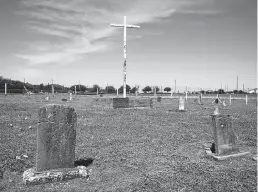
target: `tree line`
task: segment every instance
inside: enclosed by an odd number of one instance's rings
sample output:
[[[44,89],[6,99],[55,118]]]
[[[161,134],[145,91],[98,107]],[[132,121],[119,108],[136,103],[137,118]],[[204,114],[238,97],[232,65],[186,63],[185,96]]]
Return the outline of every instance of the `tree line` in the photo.
[[[12,93],[21,93],[25,92],[24,86],[30,91],[34,92],[35,93],[48,92],[52,92],[52,84],[44,84],[42,83],[38,85],[34,85],[29,83],[25,83],[20,81],[8,79],[1,76],[0,77],[0,92],[4,92],[6,82],[8,86],[8,90],[11,90]],[[98,92],[99,94],[103,93],[116,93],[117,91],[115,87],[111,85],[105,86],[107,87],[101,88],[99,85],[95,84],[90,87],[88,87],[84,85],[77,84],[70,87],[65,87],[64,85],[54,84],[53,83],[54,89],[54,91],[60,93],[75,92],[75,87],[77,93],[94,94]],[[241,90],[234,90],[229,92],[225,92],[223,89],[219,89],[216,91],[203,91],[205,90],[188,92],[188,94],[195,94],[199,93],[206,94],[221,94],[230,93],[238,94],[242,94],[246,93]],[[169,87],[165,87],[165,88],[161,90],[158,86],[145,86],[141,91],[145,93],[161,93],[165,92],[167,93],[173,90]],[[129,85],[126,85],[126,92],[129,93],[140,93],[139,86],[130,87]],[[118,93],[123,93],[123,85],[118,89]]]

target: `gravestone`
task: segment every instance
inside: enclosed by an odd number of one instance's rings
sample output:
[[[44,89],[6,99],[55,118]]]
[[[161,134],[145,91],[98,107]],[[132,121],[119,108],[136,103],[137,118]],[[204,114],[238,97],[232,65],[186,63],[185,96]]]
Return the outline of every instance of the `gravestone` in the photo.
[[[185,111],[184,104],[184,99],[181,97],[180,96],[178,103],[179,105],[178,110],[181,111]]]
[[[37,135],[37,145],[36,166],[36,170],[39,171],[51,169],[69,167],[73,167],[74,163],[75,155],[76,127],[77,116],[73,108],[62,106],[64,105],[48,105],[39,109],[39,119]]]
[[[157,102],[161,102],[161,97],[157,97]]]
[[[72,93],[70,93],[70,100],[73,100]]]
[[[234,131],[234,129],[232,125],[232,116],[228,115],[214,114],[210,116],[212,116],[213,135],[214,141],[215,153],[206,152],[214,158],[218,160],[223,160],[231,157],[235,157],[245,155],[249,153],[250,152],[240,152],[240,150],[238,146],[238,139]]]
[[[214,115],[219,115],[219,110],[217,106],[215,108]]]
[[[28,170],[24,172],[23,177],[23,182],[26,184],[36,184],[48,182],[58,181],[66,179],[72,179],[78,177],[84,177],[89,176],[84,166],[74,168],[75,154],[76,130],[77,115],[74,109],[63,105],[59,105],[51,104],[40,108],[39,113],[39,121],[37,131],[37,140],[36,163],[36,167]]]
[[[129,108],[129,98],[128,97],[126,98],[113,98],[113,108],[116,108],[114,109],[119,108]]]

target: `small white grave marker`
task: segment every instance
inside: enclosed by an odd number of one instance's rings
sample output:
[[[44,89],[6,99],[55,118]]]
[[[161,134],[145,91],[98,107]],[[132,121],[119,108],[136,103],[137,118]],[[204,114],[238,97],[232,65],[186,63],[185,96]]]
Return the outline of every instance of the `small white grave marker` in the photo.
[[[179,99],[179,111],[184,111],[185,110],[184,105],[184,100],[181,96]]]
[[[70,100],[73,100],[72,93],[70,93]]]
[[[223,103],[222,103],[224,107],[227,106],[225,100],[223,100]]]
[[[214,115],[219,115],[219,110],[217,106],[215,108]]]
[[[7,95],[7,83],[5,83],[5,95]]]

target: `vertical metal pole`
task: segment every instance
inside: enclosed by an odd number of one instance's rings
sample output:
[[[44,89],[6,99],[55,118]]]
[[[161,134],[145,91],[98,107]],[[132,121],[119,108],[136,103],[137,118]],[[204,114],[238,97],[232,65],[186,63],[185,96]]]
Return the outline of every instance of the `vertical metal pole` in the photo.
[[[7,83],[5,83],[5,95],[7,95]]]
[[[80,95],[81,97],[81,88],[80,81],[79,79],[79,85]]]
[[[24,77],[23,89],[23,96],[25,93],[25,87],[24,89],[25,85],[25,79]]]
[[[75,96],[76,94],[76,85],[75,87]]]
[[[175,94],[176,92],[176,79],[175,81]]]
[[[124,16],[124,82],[123,93],[123,97],[126,98],[126,53],[127,49],[126,44],[126,27],[127,29],[126,24],[126,16]]]
[[[237,75],[237,90],[239,90],[238,86],[239,84],[239,80]]]
[[[98,87],[97,89],[97,97],[98,95]]]
[[[231,104],[231,93],[230,96],[230,100],[229,98],[230,102],[230,106]]]
[[[187,89],[187,85],[186,88],[186,101],[187,99],[187,94],[188,90]]]
[[[246,94],[246,106],[248,101],[248,96]]]
[[[52,96],[54,96],[54,91],[53,78],[52,81]]]
[[[117,89],[117,98],[119,94],[118,91],[118,87]]]

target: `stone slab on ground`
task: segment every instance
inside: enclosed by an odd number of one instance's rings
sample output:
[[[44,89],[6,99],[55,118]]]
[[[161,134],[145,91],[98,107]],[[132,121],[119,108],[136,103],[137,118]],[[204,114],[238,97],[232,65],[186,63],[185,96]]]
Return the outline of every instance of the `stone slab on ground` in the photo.
[[[114,109],[119,108],[129,108],[129,98],[128,97],[126,98],[113,98],[113,108],[116,108]]]
[[[220,161],[221,160],[226,160],[231,158],[243,156],[248,155],[251,153],[249,152],[241,152],[228,155],[226,155],[218,156],[211,152],[212,151],[208,149],[204,150],[206,151],[206,155],[209,157],[211,157],[216,160]]]
[[[47,183],[56,182],[72,179],[79,178],[87,178],[88,180],[91,171],[84,166],[77,166],[79,167],[71,168],[64,168],[51,170],[43,171],[40,172],[36,171],[36,168],[31,168],[27,170],[23,173],[23,183],[26,185],[34,185]]]

